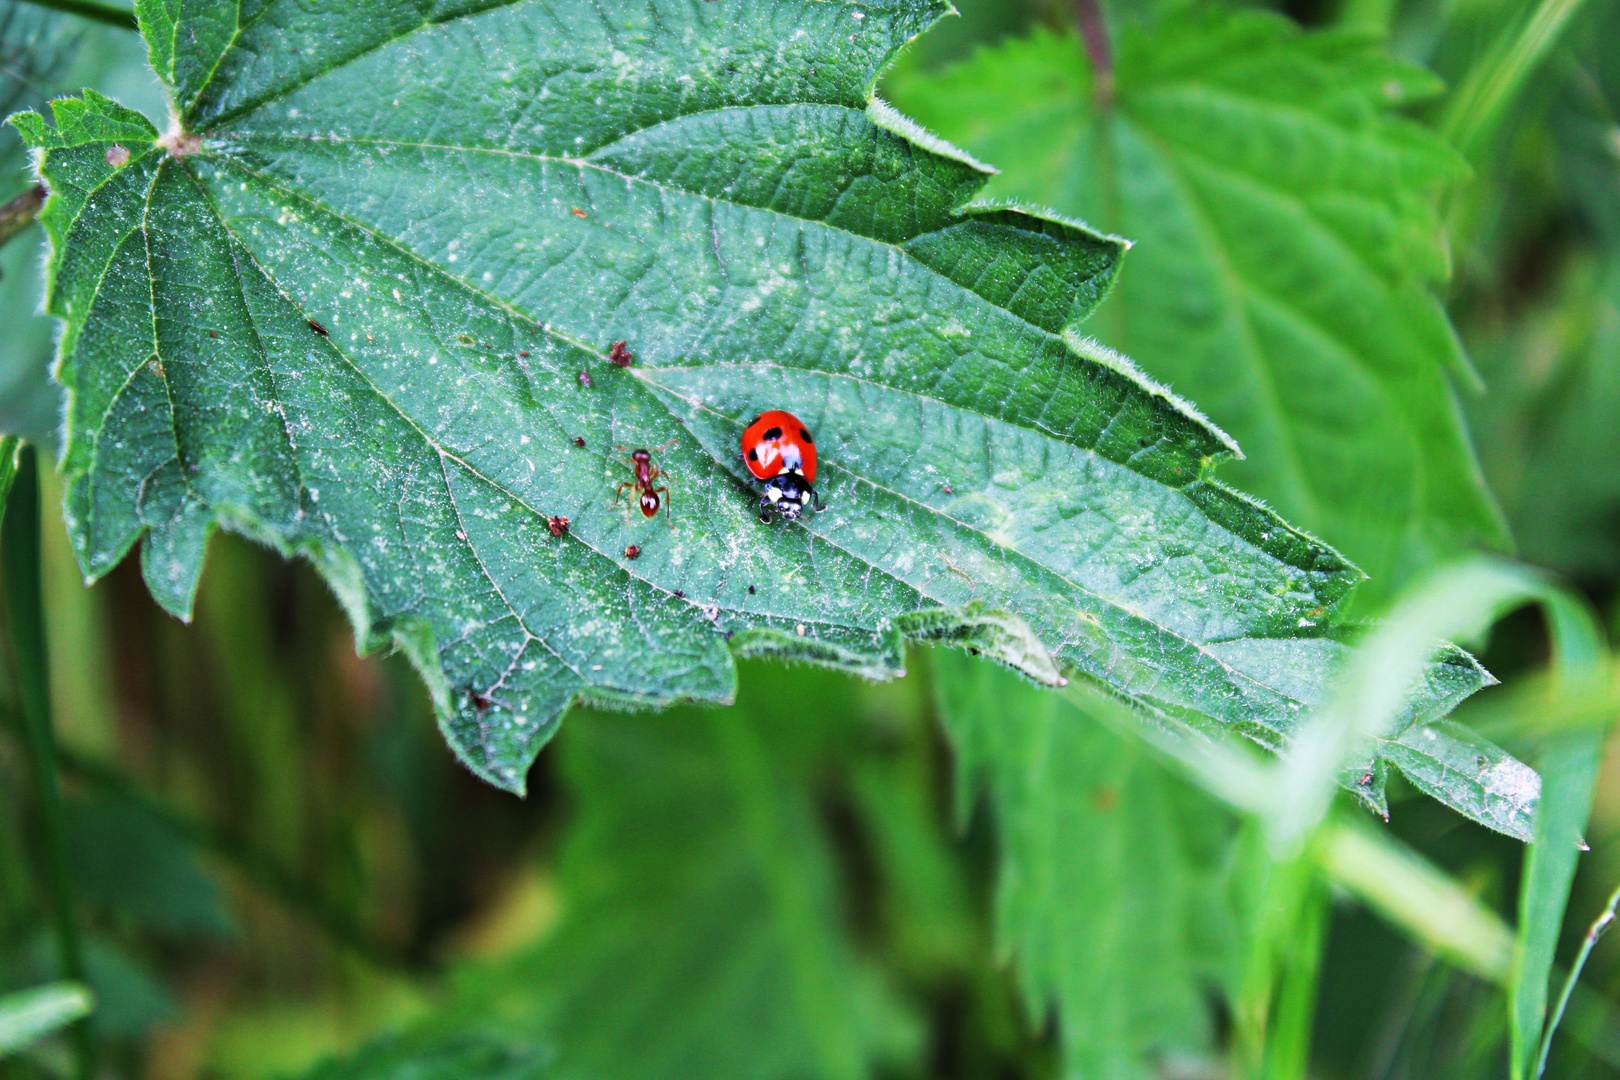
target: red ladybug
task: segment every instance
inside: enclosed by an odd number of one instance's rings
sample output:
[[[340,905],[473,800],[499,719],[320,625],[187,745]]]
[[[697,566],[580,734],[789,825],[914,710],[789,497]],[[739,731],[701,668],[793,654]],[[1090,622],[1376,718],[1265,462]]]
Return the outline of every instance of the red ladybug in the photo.
[[[812,487],[816,474],[816,452],[812,436],[800,420],[787,411],[771,410],[757,416],[743,432],[741,443],[744,460],[751,474],[764,487],[759,507],[761,519],[769,523],[774,512],[789,521],[796,519],[804,510],[807,500],[818,511],[821,507],[819,496]]]

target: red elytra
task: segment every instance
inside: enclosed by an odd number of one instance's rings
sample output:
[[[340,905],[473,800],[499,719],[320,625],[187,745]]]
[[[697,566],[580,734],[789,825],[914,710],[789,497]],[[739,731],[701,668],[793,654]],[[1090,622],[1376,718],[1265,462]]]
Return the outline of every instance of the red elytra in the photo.
[[[807,429],[797,417],[783,410],[770,410],[760,414],[742,433],[743,456],[752,475],[759,480],[769,480],[787,471],[796,470],[801,471],[806,482],[813,485],[816,474],[816,452],[813,439]]]
[[[795,415],[782,410],[770,410],[760,414],[743,432],[741,443],[743,459],[752,476],[764,487],[759,509],[762,520],[769,521],[773,513],[791,521],[798,517],[807,501],[820,510],[820,501],[812,486],[816,477],[817,461],[814,440],[807,428]]]

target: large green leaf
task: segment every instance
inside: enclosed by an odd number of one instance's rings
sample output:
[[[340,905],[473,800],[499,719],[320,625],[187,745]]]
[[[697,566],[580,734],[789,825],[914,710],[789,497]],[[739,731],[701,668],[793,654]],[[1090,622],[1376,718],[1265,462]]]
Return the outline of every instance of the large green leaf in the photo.
[[[874,969],[859,958],[844,921],[839,868],[815,799],[821,775],[858,752],[858,724],[845,713],[829,717],[820,705],[842,681],[827,672],[754,671],[752,708],[576,716],[558,748],[567,789],[578,810],[560,859],[558,883],[565,915],[541,946],[467,980],[459,1013],[483,1021],[491,1018],[553,1051],[556,1076],[613,1078],[718,1077],[739,1080],[861,1077],[880,1062],[910,1059],[918,1050],[917,1032]]]
[[[1017,973],[1033,1015],[1056,1011],[1067,1077],[1158,1077],[1165,1066],[1214,1056],[1210,988],[1230,989],[1236,980],[1238,897],[1227,878],[1235,849],[1235,816],[1166,772],[1148,749],[1107,729],[1066,701],[967,657],[940,655],[933,671],[941,714],[957,759],[961,807],[971,807],[982,785],[995,818],[1001,852],[995,915],[998,940],[1017,959]]]
[[[167,135],[97,93],[55,103],[55,129],[31,113],[14,117],[50,182],[50,309],[65,320],[62,375],[71,392],[64,463],[68,528],[87,576],[104,574],[143,536],[142,567],[154,595],[177,615],[188,613],[209,532],[224,526],[312,559],[352,612],[362,643],[400,646],[426,675],[450,742],[479,775],[514,790],[569,701],[729,700],[736,655],[776,654],[885,677],[900,671],[904,636],[972,645],[1049,684],[1076,670],[1155,710],[1211,718],[1279,748],[1345,652],[1335,614],[1360,573],[1340,556],[1209,475],[1236,447],[1192,409],[1074,330],[1110,285],[1122,244],[1072,223],[974,199],[986,171],[871,98],[873,81],[899,48],[945,9],[943,0],[781,6],[760,0],[430,5],[334,4],[324,16],[272,2],[238,25],[238,6],[216,0],[185,6],[142,3],[142,27],[180,118]],[[826,511],[792,526],[759,524],[736,450],[740,426],[766,405],[796,410],[819,436]],[[612,501],[625,472],[615,445],[665,445],[674,522],[642,520]],[[1411,718],[1430,718],[1485,679],[1472,660],[1455,655],[1435,669],[1444,691],[1412,702]]]
[[[1272,14],[1182,4],[1159,22],[1120,33],[1112,107],[1098,109],[1086,58],[1075,36],[1043,32],[990,49],[942,75],[898,78],[887,87],[907,112],[1005,170],[988,191],[1056,207],[1136,240],[1121,281],[1090,326],[1096,334],[1199,402],[1238,438],[1249,455],[1226,475],[1336,545],[1374,576],[1365,598],[1384,597],[1412,571],[1478,546],[1501,546],[1505,535],[1466,440],[1446,373],[1464,366],[1451,326],[1429,286],[1445,272],[1447,256],[1432,199],[1436,187],[1459,176],[1463,166],[1436,136],[1391,111],[1438,89],[1432,75],[1390,60],[1370,38],[1338,32],[1305,34]]]

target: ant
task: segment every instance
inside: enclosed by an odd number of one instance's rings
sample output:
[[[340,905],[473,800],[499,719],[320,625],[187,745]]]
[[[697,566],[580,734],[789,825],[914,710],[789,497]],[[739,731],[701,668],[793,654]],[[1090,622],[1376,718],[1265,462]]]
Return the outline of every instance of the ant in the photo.
[[[652,463],[652,451],[645,448],[633,449],[618,445],[619,451],[630,453],[630,460],[623,463],[634,471],[634,479],[619,484],[614,505],[618,504],[627,487],[638,495],[641,512],[648,518],[654,518],[660,509],[660,494],[664,494],[666,518],[671,527],[668,486],[656,487],[652,486],[661,478],[666,478],[670,475]],[[661,452],[674,445],[679,439],[673,439],[657,449]]]

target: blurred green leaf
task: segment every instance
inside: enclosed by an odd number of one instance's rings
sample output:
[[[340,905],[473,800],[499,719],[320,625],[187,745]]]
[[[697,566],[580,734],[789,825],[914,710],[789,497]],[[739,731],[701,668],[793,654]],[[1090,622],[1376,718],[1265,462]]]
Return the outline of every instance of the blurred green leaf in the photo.
[[[46,440],[56,424],[60,406],[60,393],[49,381],[46,371],[52,340],[52,321],[38,316],[41,291],[38,265],[41,231],[29,229],[0,247],[0,322],[7,328],[0,340],[0,432],[23,435],[34,441]],[[0,115],[42,104],[62,87],[61,80],[81,41],[74,19],[18,0],[0,0]],[[0,126],[0,204],[10,200],[34,183],[24,145],[14,130]]]
[[[196,847],[187,836],[140,804],[128,799],[99,798],[68,803],[66,828],[70,866],[79,895],[99,908],[127,913],[147,926],[178,937],[229,937],[233,926],[217,883],[199,866]]]
[[[477,1033],[466,1033],[435,1038],[390,1036],[373,1043],[347,1058],[327,1062],[302,1075],[304,1080],[540,1080],[553,1074],[541,1053]]]
[[[1434,135],[1391,111],[1436,92],[1435,79],[1387,57],[1363,34],[1301,32],[1272,14],[1185,5],[1150,29],[1119,33],[1114,105],[1098,111],[1086,60],[1073,36],[1044,32],[999,46],[940,76],[903,79],[889,89],[912,116],[1004,169],[987,191],[1053,206],[1136,240],[1125,273],[1091,325],[1102,341],[1132,354],[1228,425],[1250,456],[1227,475],[1342,549],[1372,574],[1367,600],[1384,597],[1416,570],[1474,547],[1505,543],[1499,516],[1479,477],[1445,374],[1465,365],[1431,284],[1445,275],[1447,258],[1432,195],[1462,173],[1461,163]]]
[[[555,1049],[558,1074],[632,1080],[671,1077],[725,1077],[729,1080],[797,1080],[870,1076],[878,1063],[905,1061],[918,1051],[916,1027],[849,939],[833,854],[815,802],[818,777],[851,748],[849,712],[819,707],[840,680],[826,673],[774,669],[754,681],[761,698],[729,710],[678,709],[662,715],[585,714],[573,716],[557,751],[576,815],[560,858],[558,885],[565,914],[543,945],[469,981],[461,1008],[471,1018],[501,1017],[502,1026]]]
[[[89,1014],[93,1007],[93,1000],[87,988],[71,982],[57,982],[32,989],[0,996],[0,1058],[7,1056]]]
[[[2,436],[0,440],[0,517],[4,514],[11,488],[16,478],[17,470],[17,456],[21,442],[16,436]]]
[[[174,1019],[179,1013],[174,999],[144,963],[107,938],[88,935],[82,941],[85,980],[95,1002],[94,1027],[98,1037],[119,1040],[133,1039],[147,1034],[154,1025]],[[41,931],[21,942],[19,950],[0,966],[0,989],[13,989],[47,980],[60,970],[51,938]]]
[[[323,570],[369,645],[395,644],[423,670],[452,746],[484,778],[514,791],[569,701],[641,704],[730,699],[736,654],[817,661],[880,677],[899,673],[905,636],[974,646],[1050,684],[1064,665],[1165,713],[1198,712],[1278,747],[1346,650],[1335,614],[1360,574],[1336,553],[1210,477],[1233,444],[1188,406],[1073,332],[1109,285],[1122,243],[1059,220],[972,199],[986,171],[870,98],[871,82],[898,49],[944,10],[943,0],[906,0],[884,7],[646,4],[496,6],[422,26],[379,1],[353,9],[343,31],[304,36],[280,7],[231,36],[229,4],[213,0],[173,23],[156,2],[142,8],[158,71],[174,87],[186,134],[161,137],[145,120],[95,93],[55,104],[56,130],[32,113],[15,117],[53,181],[51,310],[66,318],[63,376],[73,389],[64,466],[69,527],[85,573],[102,575],[144,536],[143,570],[156,598],[188,614],[207,539],[221,525],[304,555]],[[827,512],[788,527],[761,527],[736,452],[739,426],[764,405],[796,408],[820,436]],[[610,447],[668,442],[676,524],[638,519],[609,496],[628,474]],[[606,361],[617,338],[637,356],[628,371]],[[1453,673],[1477,686],[1478,667],[1459,660]]]
[[[1158,1077],[1161,1065],[1213,1053],[1208,986],[1233,983],[1238,912],[1226,878],[1233,850],[1234,818],[1211,800],[1164,772],[1143,747],[1102,726],[1066,701],[980,661],[943,651],[933,658],[940,712],[957,759],[960,807],[970,807],[982,787],[996,822],[1000,848],[995,918],[1000,946],[1013,956],[1031,1016],[1057,1011],[1067,1077]]]

